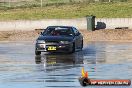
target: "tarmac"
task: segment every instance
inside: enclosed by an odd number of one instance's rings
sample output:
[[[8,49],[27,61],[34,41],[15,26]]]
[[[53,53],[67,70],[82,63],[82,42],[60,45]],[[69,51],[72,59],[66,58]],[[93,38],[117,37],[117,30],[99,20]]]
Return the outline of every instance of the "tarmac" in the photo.
[[[1,41],[0,44],[0,88],[82,88],[80,84],[79,83],[78,79],[81,75],[81,70],[83,66],[87,72],[88,70],[89,78],[94,79],[128,79],[132,80],[132,49],[132,44],[129,42],[90,42],[85,44],[83,49],[82,51],[78,51],[72,54],[58,53],[42,53],[41,56],[35,56],[34,49],[35,51],[35,42],[29,41],[7,41],[5,42]],[[119,86],[109,86],[109,88],[131,88],[132,86],[127,86],[123,87]],[[89,88],[107,88],[104,86],[92,86]]]

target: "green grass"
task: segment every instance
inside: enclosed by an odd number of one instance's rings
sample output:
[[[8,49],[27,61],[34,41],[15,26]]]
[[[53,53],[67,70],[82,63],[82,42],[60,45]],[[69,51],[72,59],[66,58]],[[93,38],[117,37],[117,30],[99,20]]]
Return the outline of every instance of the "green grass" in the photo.
[[[81,18],[86,16],[87,15],[94,15],[98,18],[131,18],[132,16],[132,3],[125,2],[122,2],[118,3],[88,3],[68,4],[58,5],[48,6],[41,8],[40,7],[28,8],[11,9],[0,10],[0,20],[30,20],[47,19],[53,19],[60,18],[58,19],[69,18]]]

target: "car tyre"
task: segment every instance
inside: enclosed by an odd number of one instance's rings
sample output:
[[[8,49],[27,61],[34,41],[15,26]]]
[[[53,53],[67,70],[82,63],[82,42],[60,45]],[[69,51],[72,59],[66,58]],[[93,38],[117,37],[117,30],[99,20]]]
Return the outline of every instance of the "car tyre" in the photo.
[[[71,54],[72,53],[76,52],[75,51],[75,43],[73,43]]]
[[[81,45],[81,51],[83,48],[83,39]]]
[[[40,55],[42,53],[39,51],[35,51],[36,56],[37,55]]]

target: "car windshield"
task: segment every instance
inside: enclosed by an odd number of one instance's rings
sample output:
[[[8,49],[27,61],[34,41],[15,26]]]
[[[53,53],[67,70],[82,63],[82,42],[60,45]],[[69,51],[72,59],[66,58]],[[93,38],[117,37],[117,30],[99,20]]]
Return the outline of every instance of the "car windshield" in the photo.
[[[48,28],[44,33],[44,35],[59,36],[72,36],[73,32],[72,31],[70,28],[62,28],[58,27],[56,28]]]

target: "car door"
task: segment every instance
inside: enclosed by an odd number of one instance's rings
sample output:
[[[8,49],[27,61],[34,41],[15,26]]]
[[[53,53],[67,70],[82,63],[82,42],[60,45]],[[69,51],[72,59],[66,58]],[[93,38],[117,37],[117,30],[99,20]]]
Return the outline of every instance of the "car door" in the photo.
[[[78,30],[74,27],[73,26],[73,30],[75,35],[75,44],[76,48],[80,48],[82,42],[80,41],[82,40],[81,37],[81,36]]]

